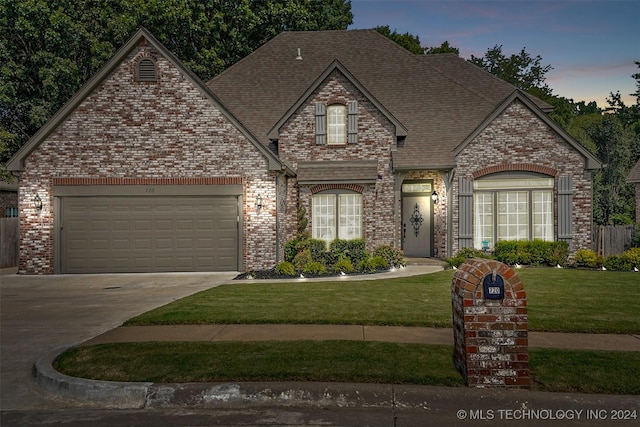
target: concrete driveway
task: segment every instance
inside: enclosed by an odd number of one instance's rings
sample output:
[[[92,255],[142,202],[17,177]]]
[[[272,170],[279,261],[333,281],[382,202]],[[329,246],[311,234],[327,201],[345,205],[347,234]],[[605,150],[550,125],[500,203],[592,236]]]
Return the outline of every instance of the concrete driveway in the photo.
[[[55,408],[59,409],[66,405],[35,386],[31,376],[33,363],[41,356],[57,347],[73,345],[99,335],[120,325],[129,318],[182,297],[229,282],[238,273],[189,273],[26,276],[15,274],[16,269],[2,269],[0,273],[0,408],[4,411]]]

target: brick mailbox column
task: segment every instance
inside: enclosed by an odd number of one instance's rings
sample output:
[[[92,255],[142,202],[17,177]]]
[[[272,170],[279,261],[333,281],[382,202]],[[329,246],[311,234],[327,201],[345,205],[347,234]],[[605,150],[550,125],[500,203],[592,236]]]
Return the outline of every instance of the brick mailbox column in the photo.
[[[528,321],[525,290],[517,274],[508,265],[492,260],[474,258],[466,261],[456,272],[452,281],[452,301],[456,367],[462,374],[468,386],[477,387],[530,388],[530,375],[528,353]]]

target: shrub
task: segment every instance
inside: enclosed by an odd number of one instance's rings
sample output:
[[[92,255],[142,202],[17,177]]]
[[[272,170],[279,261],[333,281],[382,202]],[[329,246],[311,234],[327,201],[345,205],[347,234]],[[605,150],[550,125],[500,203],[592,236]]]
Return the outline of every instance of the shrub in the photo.
[[[326,273],[327,271],[326,267],[321,263],[316,261],[311,261],[304,266],[302,270],[304,274],[318,275]]]
[[[345,256],[341,256],[339,260],[333,265],[333,270],[337,272],[339,272],[350,273],[354,271],[354,268],[352,263],[349,259],[349,258]]]
[[[633,266],[627,257],[615,255],[611,255],[604,260],[603,265],[607,270],[618,271],[632,271]]]
[[[495,246],[494,254],[496,259],[506,264],[512,265],[517,263],[537,266],[546,265],[550,266],[563,265],[567,264],[568,254],[568,243],[561,241],[557,242],[537,240],[531,241],[498,241]]]
[[[296,274],[295,268],[291,262],[285,261],[278,264],[275,269],[275,273],[280,275],[293,276]]]
[[[293,261],[293,265],[294,265],[297,271],[302,271],[305,266],[311,262],[312,262],[311,253],[309,249],[307,249],[303,251],[298,253],[295,257]]]
[[[284,250],[284,257],[285,261],[289,262],[293,262],[293,261],[295,257],[298,253],[298,243],[299,243],[298,239],[293,239],[285,243]]]
[[[445,259],[451,269],[453,267],[458,267],[469,258],[491,258],[491,256],[482,251],[476,249],[470,248],[464,248],[459,251],[456,254],[453,258]]]
[[[624,252],[622,256],[629,261],[629,263],[633,266],[631,267],[636,267],[640,269],[640,247],[634,247],[636,248],[631,248]]]
[[[549,263],[549,265],[554,266],[559,265],[563,266],[568,263],[569,251],[569,247],[568,242],[564,241],[559,241],[555,242],[552,242]]]
[[[334,263],[338,261],[342,256],[350,258],[348,253],[347,240],[334,239],[336,240],[331,241],[329,245],[328,256],[328,260],[330,263]]]
[[[519,254],[519,241],[497,241],[494,247],[494,255],[497,260],[506,264],[512,265],[521,261]]]
[[[329,253],[327,261],[331,264],[337,262],[343,254],[349,258],[353,265],[357,265],[369,256],[365,248],[365,243],[364,239],[343,240],[339,239],[335,239],[330,244],[329,249]]]
[[[597,266],[598,262],[598,257],[594,251],[587,249],[579,249],[576,253],[574,257],[575,261],[577,267],[593,268]]]
[[[311,255],[312,260],[320,262],[326,265],[327,261],[327,254],[328,256],[326,243],[324,240],[316,239],[309,239],[309,247]]]
[[[375,256],[373,257],[368,257],[360,261],[358,265],[358,270],[362,272],[369,273],[374,273],[382,269],[386,269],[388,267],[388,263],[380,256]]]
[[[374,257],[378,256],[383,258],[389,266],[399,266],[404,265],[404,255],[402,250],[389,245],[381,246],[375,249],[373,255]]]
[[[364,259],[368,258],[369,256],[368,252],[366,251],[364,239],[354,239],[347,241],[347,247],[348,255],[353,264],[357,264]]]

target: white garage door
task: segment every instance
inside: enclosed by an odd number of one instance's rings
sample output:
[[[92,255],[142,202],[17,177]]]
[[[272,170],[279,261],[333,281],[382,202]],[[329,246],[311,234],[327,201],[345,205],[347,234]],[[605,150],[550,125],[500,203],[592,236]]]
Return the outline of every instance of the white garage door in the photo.
[[[62,197],[61,202],[61,273],[76,273],[204,271],[234,271],[238,269],[238,198],[234,196],[167,196],[155,197],[133,196],[97,196],[93,197]]]

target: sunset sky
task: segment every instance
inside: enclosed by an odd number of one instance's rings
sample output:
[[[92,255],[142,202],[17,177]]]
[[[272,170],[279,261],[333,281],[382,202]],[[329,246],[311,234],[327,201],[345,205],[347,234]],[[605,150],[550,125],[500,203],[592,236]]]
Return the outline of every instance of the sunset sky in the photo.
[[[459,49],[461,57],[482,56],[495,45],[502,45],[502,53],[508,55],[519,53],[523,47],[533,57],[541,55],[543,65],[550,64],[553,68],[547,75],[547,82],[554,94],[579,101],[597,101],[600,107],[604,107],[610,92],[620,91],[626,104],[635,104],[635,98],[628,95],[636,91],[635,80],[630,76],[640,71],[633,61],[640,61],[640,0],[612,1],[570,0],[486,1],[428,0],[351,0],[354,22],[349,29],[361,29],[387,25],[393,30],[418,36],[423,46],[440,46],[445,40]]]

